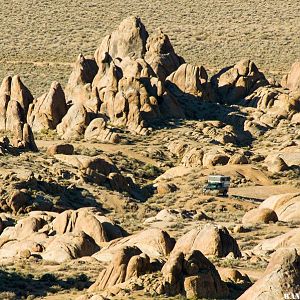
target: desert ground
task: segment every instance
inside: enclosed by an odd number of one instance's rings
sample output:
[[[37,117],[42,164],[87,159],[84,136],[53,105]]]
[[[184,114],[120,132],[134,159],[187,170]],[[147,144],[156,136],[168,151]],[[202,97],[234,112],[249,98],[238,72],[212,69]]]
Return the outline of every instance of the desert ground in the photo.
[[[251,5],[241,1],[155,1],[139,3],[134,2],[26,1],[4,1],[0,12],[1,38],[0,51],[0,157],[0,299],[94,300],[115,299],[233,299],[245,300],[294,299],[300,280],[300,89],[299,35],[300,19],[295,1],[252,1]],[[208,192],[204,190],[210,175],[230,176],[230,187],[225,193],[218,187]]]

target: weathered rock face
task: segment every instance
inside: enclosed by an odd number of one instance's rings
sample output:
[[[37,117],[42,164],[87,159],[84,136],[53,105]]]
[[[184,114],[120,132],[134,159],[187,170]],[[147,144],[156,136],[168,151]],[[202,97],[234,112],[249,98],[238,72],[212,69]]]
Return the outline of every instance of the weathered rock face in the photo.
[[[259,208],[262,209],[264,208],[274,210],[276,213],[278,217],[279,221],[288,222],[299,222],[300,220],[300,194],[298,193],[289,193],[287,194],[275,195],[268,198],[262,203],[260,204]]]
[[[108,219],[92,208],[81,208],[81,209],[74,211],[69,210],[64,212],[57,216],[53,222],[53,229],[59,234],[63,234],[69,232],[78,232],[82,231],[94,240],[96,244],[100,246],[102,242],[107,242],[113,238],[117,238],[125,236],[125,231],[123,230]],[[106,223],[106,225],[103,224]]]
[[[267,167],[269,172],[270,171],[272,173],[276,173],[285,171],[289,169],[288,165],[285,162],[281,157],[277,156],[275,157],[267,157],[265,161],[266,161]]]
[[[8,103],[6,115],[5,126],[5,130],[13,133],[15,138],[19,139],[17,140],[22,140],[23,134],[22,132],[25,119],[24,111],[18,101],[12,100],[10,100]]]
[[[205,97],[204,92],[204,87],[203,85],[207,82],[208,78],[206,71],[203,66],[197,67],[199,66],[195,66],[188,64],[182,64],[178,69],[168,76],[166,80],[167,86],[167,90],[175,94],[177,92],[182,94],[177,96],[183,96],[184,94],[188,94],[200,98]]]
[[[113,62],[109,63],[104,61],[102,64],[107,65],[102,67],[103,71],[99,71],[94,81],[94,84],[98,91],[100,98],[103,102],[101,106],[101,113],[105,114],[110,120],[113,125],[118,126],[126,126],[132,131],[141,134],[146,134],[147,121],[158,119],[161,115],[158,106],[158,96],[162,94],[161,85],[159,81],[154,77],[150,79],[146,77],[140,78],[141,74],[149,72],[138,62],[128,65],[134,69],[136,64],[137,69],[141,71],[133,77],[132,74],[126,77],[126,73],[132,70],[117,67]],[[118,75],[118,73],[123,75]]]
[[[202,149],[198,148],[190,148],[190,149],[186,151],[186,152],[183,156],[181,162],[181,164],[187,167],[195,167],[202,166],[203,164],[203,158],[204,154]]]
[[[146,254],[151,258],[161,258],[167,256],[171,252],[173,248],[175,243],[174,239],[170,237],[168,233],[157,228],[151,228],[133,235],[120,239],[115,240],[110,242],[107,246],[101,249],[98,253],[94,255],[98,260],[103,261],[112,261],[113,255],[121,249],[128,246],[131,247],[135,246],[139,248],[142,252]]]
[[[164,112],[167,116],[180,117],[180,114],[184,115],[188,117],[194,117],[196,112],[195,109],[195,103],[203,101],[214,101],[215,99],[211,88],[208,82],[208,76],[203,66],[198,67],[188,64],[182,64],[179,68],[167,77],[165,83],[166,93],[164,96],[164,100],[162,104],[162,108]],[[171,108],[175,107],[174,112]],[[182,109],[181,110],[176,107],[178,106]]]
[[[277,126],[282,119],[291,119],[294,114],[300,112],[300,90],[291,91],[269,86],[263,86],[256,90],[242,101],[241,104],[248,106],[259,108],[263,113],[259,119],[263,123],[270,126]]]
[[[54,130],[59,123],[60,123],[67,112],[67,107],[64,92],[61,86],[58,82],[53,82],[48,93],[43,95],[30,104],[28,113],[27,120],[31,127],[34,132],[38,132],[44,129],[50,129]]]
[[[133,183],[132,178],[123,176],[118,169],[108,157],[104,155],[100,155],[93,157],[86,156],[82,155],[71,155],[55,154],[55,158],[76,168],[78,168],[81,173],[80,176],[82,176],[84,180],[95,183],[101,185],[108,185],[114,190],[121,192],[126,192],[132,195],[136,195],[137,189],[136,185]]]
[[[66,100],[68,104],[84,104],[85,108],[96,113],[100,110],[100,104],[101,104],[96,92],[92,88],[92,82],[98,71],[98,67],[94,59],[89,59],[85,58],[81,53],[77,59],[74,65],[73,70],[69,78],[66,88],[65,87]]]
[[[247,275],[244,275],[237,270],[236,269],[228,268],[218,268],[218,271],[221,278],[223,282],[230,283],[238,284],[241,285],[241,284],[246,285],[251,285],[251,281]]]
[[[249,211],[243,216],[242,223],[245,224],[255,224],[264,223],[277,222],[278,220],[278,218],[276,212],[271,209],[267,208],[256,208],[258,209],[253,209]]]
[[[235,239],[229,234],[228,230],[224,227],[220,227],[212,225],[207,225],[202,229],[194,229],[179,238],[173,250],[174,253],[179,252],[187,253],[192,251],[197,250],[201,251],[204,255],[213,255],[219,257],[226,257],[231,251],[235,257],[240,257],[241,253],[238,245]]]
[[[57,125],[57,132],[60,137],[67,140],[80,138],[83,136],[84,132],[90,121],[90,116],[87,111],[85,107],[81,104],[76,104],[71,106],[67,113],[63,118],[61,123]]]
[[[38,252],[43,259],[59,263],[67,260],[74,259],[84,256],[90,256],[100,249],[99,244],[103,242],[111,240],[126,235],[126,232],[109,219],[101,214],[94,208],[82,208],[76,211],[66,211],[60,214],[52,212],[35,211],[31,212],[29,216],[19,220],[15,226],[7,226],[1,235],[0,252],[0,258],[7,257],[15,257],[21,252],[26,251],[30,253]],[[14,194],[13,198],[19,198],[23,195]],[[15,206],[16,211],[19,208]],[[19,199],[19,205],[21,204]]]
[[[7,200],[6,201],[7,206],[9,209],[13,214],[24,213],[26,208],[26,206],[30,204],[30,197],[25,193],[21,191],[15,190],[13,190],[9,195]]]
[[[21,143],[19,147],[21,146],[23,148],[27,149],[31,151],[37,152],[38,150],[37,146],[36,145],[33,133],[30,126],[26,123],[25,123],[23,127],[23,137]]]
[[[31,128],[26,122],[26,117],[29,106],[33,99],[32,95],[26,86],[22,82],[19,76],[14,76],[13,78],[9,77],[4,78],[0,88],[0,130],[6,131],[10,131],[14,137],[13,146],[20,148],[25,148],[33,151],[37,150]]]
[[[100,274],[96,282],[90,287],[89,291],[100,291],[129,280],[131,278],[137,278],[151,270],[150,260],[148,256],[142,253],[140,249],[136,247],[124,247],[115,253],[114,257],[110,265],[104,270]]]
[[[151,34],[147,40],[145,59],[146,62],[150,65],[157,76],[161,81],[165,81],[168,75],[177,70],[180,65],[184,63],[184,59],[176,54],[170,41],[167,35],[163,33],[160,29],[158,29]]]
[[[222,165],[226,165],[229,161],[230,157],[226,154],[225,153],[211,152],[207,152],[209,153],[205,153],[203,157],[203,166],[207,167],[211,166]]]
[[[212,78],[212,82],[217,89],[219,97],[226,103],[234,103],[237,101],[242,99],[250,94],[255,90],[261,86],[264,86],[268,84],[268,82],[262,72],[261,73],[253,62],[249,60],[242,60],[232,67],[223,70]]]
[[[300,278],[300,259],[299,250],[291,248],[284,248],[277,251],[273,256],[268,266],[264,276],[260,279],[250,288],[241,296],[237,299],[242,300],[248,300],[252,299],[265,300],[281,299],[285,298],[284,295],[292,295],[295,291],[295,287],[299,286]]]
[[[100,155],[93,157],[81,155],[74,155],[70,156],[68,155],[58,154],[54,157],[59,160],[75,167],[82,170],[89,169],[96,171],[106,176],[107,176],[111,173],[118,172],[117,168],[109,158],[105,155]]]
[[[52,156],[56,154],[59,154],[72,155],[74,151],[74,146],[72,144],[60,143],[61,144],[52,145],[47,148],[47,154]]]
[[[99,248],[92,238],[91,238],[82,231],[75,233],[71,232],[60,235],[56,235],[46,246],[45,251],[41,255],[45,260],[60,263],[73,259],[79,258],[85,256],[89,256],[99,250]]]
[[[261,254],[265,255],[267,253],[269,254],[281,248],[300,248],[300,231],[298,227],[276,237],[264,240],[258,244],[258,245],[253,248],[253,252],[257,255],[261,255]]]
[[[84,135],[85,140],[97,140],[103,142],[116,143],[120,142],[120,136],[115,132],[114,132],[109,128],[107,128],[107,125],[105,119],[100,117],[95,119],[88,125]]]
[[[293,64],[289,73],[289,74],[284,76],[281,82],[281,85],[285,88],[287,88],[291,90],[299,90],[300,88],[300,62],[298,61]]]
[[[122,22],[118,29],[104,39],[94,55],[99,68],[99,70],[93,82],[93,87],[97,92],[101,101],[101,113],[105,114],[115,126],[125,126],[131,131],[140,134],[147,134],[146,128],[154,121],[163,117],[183,117],[184,113],[177,101],[169,97],[163,100],[164,88],[163,81],[184,62],[175,52],[167,36],[159,30],[155,32],[148,38],[148,33],[139,18],[130,17]]]
[[[211,262],[198,250],[195,250],[184,255],[182,252],[172,254],[162,269],[164,290],[167,295],[185,294],[188,299],[201,298],[226,298],[229,292],[227,286],[222,281],[217,271]]]
[[[15,123],[14,123],[12,128],[13,138],[12,145],[17,148],[19,149],[28,150],[36,152],[38,151],[38,149],[36,145],[33,133],[30,126],[26,123],[25,124],[16,118],[14,119]],[[9,102],[13,103],[17,102],[11,101]]]
[[[241,154],[234,154],[230,159],[228,162],[228,164],[248,164],[249,162],[248,158],[245,155]]]
[[[4,78],[1,85],[0,90],[0,130],[6,131],[6,125],[7,107],[10,99],[11,85],[11,77],[9,76],[5,78]]]
[[[29,90],[23,83],[20,78],[20,76],[16,75],[17,76],[13,76],[11,82],[10,99],[13,100],[17,101],[20,105],[24,112],[24,115],[26,115],[28,110],[29,104],[33,101],[33,97]]]
[[[113,58],[123,58],[127,56],[138,58],[142,58],[146,51],[146,42],[148,37],[148,33],[145,27],[139,18],[129,17],[121,22],[117,30],[110,35],[106,36],[103,40],[100,46],[97,50],[95,56],[97,64],[101,63],[101,57],[99,60],[99,56],[102,57],[102,53],[106,52]]]

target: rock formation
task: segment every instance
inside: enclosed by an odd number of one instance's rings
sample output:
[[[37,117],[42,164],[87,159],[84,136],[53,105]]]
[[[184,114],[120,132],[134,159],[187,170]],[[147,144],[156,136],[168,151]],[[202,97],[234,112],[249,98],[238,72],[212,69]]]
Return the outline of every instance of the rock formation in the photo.
[[[264,276],[260,279],[251,287],[240,297],[237,299],[242,300],[248,300],[252,299],[263,300],[280,299],[285,298],[284,295],[291,295],[295,294],[295,287],[299,286],[300,278],[300,261],[299,250],[291,248],[284,248],[277,251],[273,256],[265,272]]]
[[[100,274],[96,282],[91,286],[89,290],[93,292],[96,291],[101,291],[109,288],[113,286],[124,282],[132,278],[137,278],[151,270],[150,260],[148,256],[142,253],[140,249],[136,247],[125,247],[116,252],[110,265],[104,270]]]
[[[126,177],[122,175],[118,169],[109,158],[105,155],[100,155],[92,157],[81,155],[71,155],[57,154],[53,156],[58,160],[74,167],[78,169],[80,173],[80,177],[85,181],[95,183],[99,185],[109,185],[111,188],[120,192],[127,192],[133,195],[137,192],[137,186],[133,182],[131,177]]]
[[[281,85],[285,88],[292,90],[292,91],[300,89],[300,62],[298,61],[296,61],[292,66],[290,72],[282,78]]]
[[[197,250],[201,251],[204,255],[213,255],[219,257],[226,257],[229,253],[233,253],[234,257],[240,257],[241,253],[238,245],[235,239],[229,234],[228,230],[224,227],[220,227],[213,225],[208,224],[202,229],[193,229],[178,239],[173,250],[174,253],[179,252],[187,253],[192,251]]]
[[[30,104],[27,119],[28,122],[34,132],[38,132],[44,129],[50,129],[54,130],[61,121],[67,112],[67,107],[64,92],[61,86],[58,82],[53,82],[48,93],[43,95]]]
[[[151,228],[133,235],[120,239],[115,240],[110,242],[107,246],[101,249],[98,253],[94,255],[98,260],[103,261],[112,261],[113,255],[123,248],[128,246],[131,247],[135,246],[139,248],[142,252],[146,254],[151,258],[161,258],[169,255],[173,248],[175,243],[174,239],[170,237],[168,233],[157,228]]]
[[[245,97],[249,95],[261,86],[267,85],[268,83],[263,73],[261,73],[253,62],[245,59],[246,60],[242,60],[232,67],[226,68],[212,78],[212,82],[217,89],[218,94],[224,102],[229,103],[234,103],[239,100],[241,100]]]
[[[170,102],[173,104],[179,102],[180,106],[184,111],[185,115],[188,117],[192,117],[195,112],[195,102],[204,101],[213,101],[215,100],[210,89],[208,82],[208,76],[203,66],[195,66],[188,64],[182,64],[179,68],[167,77],[165,82],[166,94],[164,95],[164,99],[163,106]],[[174,117],[179,113],[177,108],[174,112],[170,111],[165,113],[170,115]]]
[[[272,253],[281,248],[300,248],[300,232],[299,228],[294,228],[296,229],[292,229],[285,233],[280,235],[273,238],[262,240],[258,245],[253,248],[253,252],[257,255],[263,255]]]
[[[89,59],[80,54],[77,59],[74,65],[73,70],[69,78],[66,88],[65,87],[66,100],[68,104],[80,104],[84,105],[87,110],[93,112],[97,114],[100,108],[100,100],[97,95],[97,94],[92,88],[92,82],[98,71],[98,67],[94,59]]]
[[[53,230],[59,234],[63,234],[69,232],[78,232],[82,231],[95,241],[96,244],[100,246],[102,242],[106,242],[116,238],[123,237],[125,234],[124,230],[123,230],[101,214],[92,208],[82,208],[76,211],[69,210],[65,211],[56,217],[53,223]]]
[[[83,137],[84,132],[90,121],[90,116],[86,108],[81,104],[76,104],[71,106],[66,115],[62,118],[62,122],[57,126],[57,132],[59,136],[63,139],[67,140],[76,139]]]
[[[75,233],[71,232],[66,233],[61,235],[57,235],[47,243],[45,247],[46,247],[45,251],[41,254],[44,260],[60,263],[85,256],[89,256],[96,252],[99,248],[92,238],[91,238],[83,232],[81,231]]]
[[[98,117],[91,122],[86,129],[84,136],[85,140],[97,140],[101,142],[117,143],[120,141],[120,137],[117,133],[112,131],[111,129],[107,127],[107,124],[104,118],[102,118]]]
[[[202,298],[219,298],[224,299],[228,294],[227,286],[223,283],[217,271],[211,262],[198,250],[194,250],[185,254],[181,252],[176,252],[172,254],[162,269],[164,290],[167,295],[173,296],[179,294],[186,294],[187,299]]]
[[[242,223],[245,224],[255,224],[264,223],[277,222],[278,220],[278,218],[276,212],[271,209],[267,208],[260,208],[256,209],[253,209],[249,211],[243,216]]]
[[[299,209],[300,203],[300,194],[298,193],[287,193],[289,194],[274,195],[268,198],[260,204],[259,209],[267,209],[274,210],[278,217],[279,221],[288,222],[299,222],[300,220],[300,213]]]
[[[146,48],[146,52],[144,57],[146,62],[149,64],[159,79],[160,81],[164,82],[165,80],[170,74],[178,69],[180,65],[184,63],[184,59],[176,54],[170,41],[167,35],[163,33],[161,29],[158,29],[151,34],[150,34],[147,40]]]

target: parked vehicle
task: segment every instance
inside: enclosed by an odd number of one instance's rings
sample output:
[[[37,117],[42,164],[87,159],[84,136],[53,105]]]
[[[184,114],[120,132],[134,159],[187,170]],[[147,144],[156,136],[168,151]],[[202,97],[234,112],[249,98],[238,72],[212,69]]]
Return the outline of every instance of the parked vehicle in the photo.
[[[203,193],[206,194],[221,195],[225,196],[229,193],[228,192],[230,185],[230,178],[229,176],[219,175],[209,175],[208,177],[207,184],[204,185],[203,189]]]

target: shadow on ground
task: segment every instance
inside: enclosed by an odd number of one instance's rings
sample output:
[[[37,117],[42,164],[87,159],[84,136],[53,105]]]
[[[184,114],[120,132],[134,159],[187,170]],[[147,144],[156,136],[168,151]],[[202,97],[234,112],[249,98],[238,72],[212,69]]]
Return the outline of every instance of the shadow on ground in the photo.
[[[0,270],[0,299],[20,299],[23,297],[27,297],[31,295],[38,297],[39,296],[44,296],[50,293],[56,293],[63,290],[82,290],[89,287],[93,283],[83,274],[79,275],[75,277],[69,277],[64,280],[56,278],[56,276],[52,274],[48,273],[45,274],[39,278],[35,278],[30,274],[25,275],[12,272],[7,272],[3,270]]]

